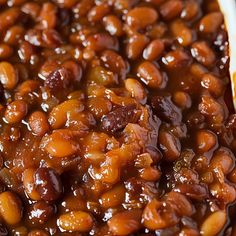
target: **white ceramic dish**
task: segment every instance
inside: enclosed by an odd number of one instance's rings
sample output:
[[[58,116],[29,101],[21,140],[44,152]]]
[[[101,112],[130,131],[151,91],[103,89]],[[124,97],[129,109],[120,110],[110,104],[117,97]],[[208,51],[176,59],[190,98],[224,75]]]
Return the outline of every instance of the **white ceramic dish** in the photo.
[[[230,64],[230,68],[231,85],[232,89],[233,101],[235,110],[236,112],[236,0],[218,0],[221,10],[224,15],[226,28],[227,28],[229,40],[229,48]]]

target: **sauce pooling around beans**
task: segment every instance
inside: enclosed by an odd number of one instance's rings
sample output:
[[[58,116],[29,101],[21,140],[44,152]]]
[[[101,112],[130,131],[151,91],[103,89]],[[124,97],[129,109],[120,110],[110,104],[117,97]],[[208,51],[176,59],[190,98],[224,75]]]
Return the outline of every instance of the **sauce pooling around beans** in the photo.
[[[0,235],[44,236],[53,235],[90,235],[193,236],[236,235],[236,188],[235,152],[236,148],[236,116],[233,112],[228,70],[228,41],[222,14],[215,0],[57,0],[50,1],[38,0],[0,0],[0,188]]]

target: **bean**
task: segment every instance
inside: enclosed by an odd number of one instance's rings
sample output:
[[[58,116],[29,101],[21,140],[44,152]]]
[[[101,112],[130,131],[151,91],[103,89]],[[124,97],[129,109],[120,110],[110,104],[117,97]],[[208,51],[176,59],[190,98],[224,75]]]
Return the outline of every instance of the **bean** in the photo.
[[[56,15],[57,11],[56,6],[52,3],[48,2],[43,4],[39,15],[40,23],[42,26],[42,28],[47,29],[55,28],[57,21],[57,17]]]
[[[86,45],[88,49],[98,52],[96,51],[102,51],[106,49],[110,49],[118,51],[119,45],[117,38],[113,37],[106,33],[98,33],[90,36],[89,36],[87,40],[86,41]]]
[[[152,61],[155,60],[159,59],[163,52],[165,48],[163,41],[159,40],[160,39],[156,39],[154,40],[150,43],[148,45],[143,52],[143,57],[144,59]]]
[[[207,34],[208,33],[213,33],[217,31],[222,23],[223,23],[223,17],[222,13],[218,12],[212,12],[203,17],[200,22],[199,27],[199,31]]]
[[[62,65],[62,67],[66,69],[69,74],[69,76],[72,80],[74,82],[79,83],[82,77],[82,73],[83,73],[81,66],[75,62],[71,60],[67,60],[69,61],[65,61]]]
[[[186,2],[185,3],[184,7],[181,13],[181,18],[183,18],[185,20],[190,20],[197,16],[200,11],[200,8],[199,3],[193,0],[190,0]]]
[[[5,121],[11,124],[17,123],[19,122],[27,115],[28,111],[28,104],[21,100],[18,100],[14,101],[8,105],[4,114]]]
[[[21,8],[22,12],[24,12],[26,14],[31,16],[32,18],[32,19],[36,20],[40,12],[40,5],[38,3],[34,2],[26,2]]]
[[[192,101],[190,95],[187,93],[182,91],[178,91],[174,93],[173,98],[174,103],[178,106],[183,109],[190,108],[192,104]]]
[[[58,199],[63,191],[62,183],[61,182],[60,177],[53,169],[44,167],[42,167],[37,169],[34,176],[35,180],[35,187],[37,191],[40,195],[41,199],[45,200],[46,201],[52,201]]]
[[[157,169],[153,167],[146,167],[148,168],[144,168],[139,170],[140,176],[143,179],[147,181],[153,181],[155,182],[159,180],[161,176],[161,174],[160,170]]]
[[[181,12],[183,8],[183,2],[180,0],[167,0],[169,1],[165,1],[162,5],[161,3],[160,9],[160,13],[164,20],[171,20],[179,15],[180,15]]]
[[[208,130],[201,130],[197,132],[196,139],[197,150],[201,153],[207,152],[209,151],[216,146],[217,142],[216,135],[210,131]]]
[[[115,132],[120,130],[124,128],[129,123],[135,123],[139,116],[139,113],[135,105],[129,105],[131,106],[121,107],[116,109],[107,114],[108,115],[103,116],[101,125],[102,129],[103,129],[109,132]]]
[[[144,61],[139,65],[137,70],[137,74],[140,78],[149,88],[153,89],[157,89],[161,88],[163,80],[163,77],[159,69],[152,63],[148,61]]]
[[[91,22],[96,22],[100,21],[103,17],[109,13],[110,11],[109,5],[105,3],[100,3],[102,4],[93,7],[88,13],[88,20]]]
[[[196,42],[192,44],[191,52],[193,57],[200,63],[207,67],[213,66],[216,59],[214,52],[212,50],[209,46],[205,41],[199,41],[201,42]]]
[[[181,151],[181,145],[179,139],[172,134],[172,133],[164,131],[160,131],[159,136],[159,141],[160,147],[162,150],[164,154],[165,160],[168,161],[172,162],[178,159],[180,155]]]
[[[234,167],[234,155],[227,149],[222,149],[224,148],[220,149],[215,153],[214,154],[211,160],[210,164],[210,168],[212,168],[212,170],[217,169],[215,168],[220,168],[225,175],[229,174],[232,170]]]
[[[0,32],[4,32],[3,31],[8,29],[11,26],[15,24],[18,19],[20,15],[20,9],[16,7],[11,7],[11,8],[4,10],[0,15]]]
[[[224,226],[226,222],[227,219],[226,212],[222,211],[217,211],[211,214],[206,218],[201,226],[201,234],[205,236],[210,236],[217,235],[221,230]]]
[[[126,49],[126,53],[128,58],[134,60],[138,58],[141,54],[143,51],[143,50],[148,43],[149,42],[148,38],[144,35],[139,34],[135,34],[129,38],[128,43]]]
[[[133,233],[137,231],[141,228],[141,217],[142,211],[139,209],[132,209],[134,210],[120,212],[113,216],[108,222],[109,229],[113,234],[118,235],[128,235]]]
[[[27,41],[23,41],[20,45],[18,52],[18,54],[23,63],[31,62],[29,61],[31,60],[34,53],[34,49],[33,45],[32,45],[28,42]]]
[[[101,116],[108,114],[112,109],[112,103],[106,98],[90,98],[87,103],[89,110],[94,116],[95,117],[99,120],[103,117]]]
[[[87,232],[91,230],[93,225],[93,220],[90,214],[82,211],[72,211],[70,212],[60,216],[58,220],[58,223],[61,228],[66,231],[70,231],[75,232],[73,231],[83,232]]]
[[[104,50],[101,55],[101,59],[105,65],[110,70],[115,73],[119,74],[122,77],[124,77],[126,73],[126,64],[124,60],[119,54],[114,51],[110,50]]]
[[[36,169],[32,168],[27,168],[29,169],[25,169],[22,176],[23,180],[23,184],[25,191],[27,195],[28,196],[33,200],[39,200],[41,199],[40,196],[35,187],[35,182],[34,177]]]
[[[142,216],[142,221],[145,227],[146,227],[151,230],[155,230],[162,229],[175,225],[179,220],[175,213],[171,207],[170,205],[166,205],[167,209],[164,209],[163,203],[155,199],[153,199],[148,203],[144,209]]]
[[[40,111],[36,111],[32,113],[29,118],[29,125],[31,129],[36,136],[42,136],[47,132],[49,131],[49,126],[46,114]]]
[[[17,70],[13,67],[13,65],[7,62],[1,62],[0,65],[0,80],[4,88],[11,90],[12,89],[17,85],[19,78],[18,79],[18,74]]]
[[[217,97],[221,96],[224,91],[225,86],[224,85],[223,81],[222,81],[218,78],[215,76],[211,74],[205,74],[202,78],[202,79],[201,83],[202,87],[206,88],[213,96]]]
[[[53,129],[57,129],[63,127],[68,119],[69,117],[69,119],[73,118],[74,115],[81,112],[84,110],[84,106],[80,101],[76,99],[71,99],[73,100],[68,100],[54,107],[50,113],[48,119],[49,123]]]
[[[128,13],[126,17],[126,23],[130,26],[136,29],[141,29],[147,27],[147,26],[152,24],[157,21],[158,17],[158,13],[156,12],[154,8],[146,7],[137,7],[132,9],[128,12]]]
[[[39,201],[31,205],[30,209],[28,213],[29,221],[30,219],[31,224],[43,224],[47,222],[50,218],[52,216],[53,216],[54,211],[54,207],[53,206],[48,204],[47,202],[43,201]]]
[[[174,105],[170,97],[158,96],[154,96],[151,100],[151,105],[153,109],[160,118],[168,122],[173,123],[180,123],[182,119],[182,116],[180,111],[179,108]]]
[[[108,192],[103,193],[100,199],[100,204],[101,202],[102,207],[107,208],[113,208],[119,205],[124,201],[125,197],[125,187],[122,185],[118,185],[112,188],[113,189],[106,191]]]
[[[49,233],[45,232],[47,231],[41,230],[33,230],[29,232],[27,236],[49,236]]]
[[[18,223],[19,223],[22,218],[22,204],[20,200],[16,194],[12,192],[8,191],[7,191],[0,194],[0,213],[5,222],[10,225],[14,225]]]
[[[3,59],[5,59],[9,57],[13,54],[13,50],[9,45],[5,44],[0,44],[0,57],[1,61]]]
[[[178,49],[174,51],[168,52],[162,59],[162,61],[168,69],[173,70],[183,68],[188,66],[191,62],[191,58],[185,51]]]
[[[146,92],[143,87],[141,83],[136,80],[136,79],[129,78],[125,80],[125,88],[131,93],[132,97],[133,97],[138,101],[141,103],[144,103],[145,102],[147,97]]]
[[[111,35],[115,35],[115,36],[119,37],[123,35],[123,26],[122,22],[117,16],[113,15],[108,15],[104,17],[103,18],[103,23],[105,27],[105,28]]]
[[[18,45],[21,40],[22,40],[23,36],[23,35],[25,32],[24,28],[21,26],[15,25],[11,27],[7,30],[7,31],[4,37],[4,42],[10,45],[15,46],[13,45]]]
[[[58,129],[60,130],[55,130],[52,134],[46,137],[42,140],[41,145],[52,157],[59,158],[67,157],[75,155],[79,150],[79,144],[74,139],[74,132],[71,131],[67,129],[63,130],[64,129]]]
[[[193,39],[193,35],[191,30],[182,22],[179,20],[175,20],[171,25],[171,30],[173,34],[177,39],[180,45],[184,46],[188,46],[192,43]]]

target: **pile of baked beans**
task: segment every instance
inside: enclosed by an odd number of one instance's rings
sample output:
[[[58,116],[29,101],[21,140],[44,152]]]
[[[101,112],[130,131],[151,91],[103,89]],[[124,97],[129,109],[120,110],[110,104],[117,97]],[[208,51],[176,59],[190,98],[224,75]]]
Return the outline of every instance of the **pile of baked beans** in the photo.
[[[0,0],[0,211],[0,235],[29,236],[72,235],[79,236],[84,235],[195,236],[236,235],[236,172],[234,151],[236,153],[236,116],[233,112],[228,70],[228,39],[223,17],[216,0]]]

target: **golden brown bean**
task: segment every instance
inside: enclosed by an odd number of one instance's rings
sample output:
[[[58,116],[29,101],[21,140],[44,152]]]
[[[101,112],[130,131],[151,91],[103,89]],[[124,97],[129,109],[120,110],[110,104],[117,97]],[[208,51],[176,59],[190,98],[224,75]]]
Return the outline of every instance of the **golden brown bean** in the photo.
[[[21,40],[22,40],[23,36],[23,35],[25,31],[23,27],[18,25],[15,25],[13,26],[7,30],[7,31],[4,37],[4,42],[10,45],[14,45],[12,46],[18,45]]]
[[[4,87],[5,88],[10,90],[14,88],[15,88],[16,84],[17,86],[18,80],[18,72],[13,66],[13,65],[7,62],[1,62],[0,65],[0,80]]]
[[[107,208],[111,208],[115,207],[119,205],[124,201],[125,197],[125,187],[122,185],[118,185],[112,188],[112,189],[108,191],[103,194],[102,195],[100,199],[100,204],[101,202],[102,207]]]
[[[213,148],[214,148],[217,143],[216,135],[210,131],[208,130],[201,130],[197,132],[196,141],[197,148],[200,153],[208,152],[209,151]]]
[[[218,12],[212,12],[203,17],[200,22],[199,26],[199,30],[204,33],[213,33],[217,31],[220,26],[223,22],[223,17],[222,13]]]
[[[90,214],[82,211],[72,211],[70,212],[60,216],[58,220],[58,223],[62,230],[69,231],[75,232],[74,231],[82,232],[86,232],[90,231],[93,225],[93,220]]]
[[[101,20],[104,16],[108,14],[110,10],[109,5],[105,3],[100,3],[102,4],[93,7],[88,13],[88,20],[91,22],[97,22]]]
[[[32,168],[27,168],[23,173],[23,177],[22,175],[23,180],[23,184],[26,194],[33,200],[37,201],[41,199],[40,195],[37,191],[36,189],[34,176],[36,171],[36,169]]]
[[[12,192],[8,191],[7,191],[0,194],[0,213],[5,222],[10,225],[14,225],[18,223],[19,223],[22,218],[22,204],[20,200],[16,194]]]
[[[143,52],[143,57],[144,59],[153,61],[154,60],[159,59],[159,58],[162,54],[165,48],[163,41],[162,41],[158,39],[154,40],[150,43],[149,43]]]
[[[152,24],[157,21],[158,17],[158,13],[157,12],[154,8],[146,7],[136,7],[129,11],[126,17],[126,23],[133,28],[138,29],[147,27],[147,26]]]
[[[118,36],[119,37],[123,35],[123,26],[122,22],[117,16],[113,15],[109,15],[104,17],[103,18],[103,23],[105,27],[106,30],[112,35]]]
[[[166,20],[170,20],[178,16],[181,12],[183,8],[183,2],[180,0],[167,0],[169,1],[165,1],[160,7],[160,12],[162,17]]]
[[[8,46],[10,45],[4,44],[0,44],[0,59],[5,59],[9,57],[13,54],[13,50],[12,47]]]
[[[17,100],[15,101],[14,101],[8,105],[6,110],[4,114],[4,117],[7,122],[11,124],[17,123],[21,121],[27,114],[28,110],[28,104],[21,100]]]
[[[144,83],[149,87],[153,89],[157,89],[161,87],[163,81],[163,77],[160,71],[153,63],[146,61],[142,63],[141,63],[138,68],[137,70],[137,74]]]
[[[29,118],[29,125],[35,135],[39,136],[43,136],[48,130],[49,132],[49,125],[46,114],[40,111],[36,111],[32,113]]]
[[[130,92],[132,97],[133,97],[138,101],[141,103],[145,102],[147,97],[146,92],[143,87],[141,83],[135,79],[129,78],[125,80],[125,88]]]
[[[0,32],[3,32],[3,30],[6,30],[11,26],[15,24],[20,15],[20,9],[16,7],[12,7],[12,8],[7,9],[4,11],[0,13]]]
[[[200,230],[201,230],[201,235],[206,236],[211,236],[216,235],[221,231],[225,224],[227,219],[227,216],[225,211],[216,211],[208,216],[203,223]]]
[[[118,213],[111,218],[108,222],[109,229],[113,234],[118,235],[128,235],[133,233],[137,231],[141,228],[141,217],[142,211],[139,209],[133,209],[135,210],[126,211]]]
[[[182,91],[178,91],[174,93],[173,98],[174,103],[178,106],[183,109],[190,108],[192,104],[191,98],[188,93],[186,93]]]

